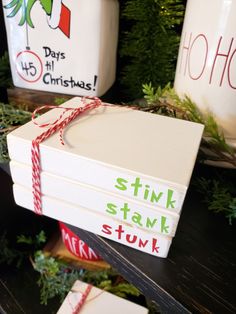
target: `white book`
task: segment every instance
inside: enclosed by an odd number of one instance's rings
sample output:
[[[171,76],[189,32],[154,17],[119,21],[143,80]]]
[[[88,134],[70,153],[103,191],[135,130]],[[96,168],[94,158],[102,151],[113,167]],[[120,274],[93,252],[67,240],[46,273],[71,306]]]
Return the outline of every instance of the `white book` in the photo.
[[[147,230],[150,232],[159,233],[170,236],[174,236],[177,226],[179,218],[179,214],[170,211],[159,207],[149,206],[143,203],[135,201],[131,198],[125,198],[117,194],[109,192],[65,178],[56,176],[46,172],[41,172],[41,191],[43,195],[56,198],[63,201],[86,208],[90,209],[118,220]],[[13,182],[21,185],[29,189],[32,189],[31,167],[11,160],[10,164],[11,174]]]
[[[144,203],[169,209],[176,213],[180,212],[195,162],[203,130],[203,125],[186,121],[144,112],[120,106],[106,105],[84,113],[68,125],[64,132],[64,145],[60,144],[59,133],[55,134],[40,144],[41,166],[42,170],[62,177],[66,177],[76,181],[98,187],[102,189],[117,193],[125,197],[131,197]],[[36,126],[32,121],[11,132],[7,138],[9,154],[12,160],[31,165],[31,142],[45,130]],[[60,116],[62,110],[54,109],[37,118],[37,123],[45,123],[52,122]],[[81,98],[77,97],[66,102],[63,106],[75,108],[82,105]],[[71,114],[68,110],[67,115]]]
[[[79,313],[82,314],[118,314],[122,313],[127,314],[148,314],[148,309],[144,307],[123,298],[117,296],[106,291],[93,286],[90,291]],[[83,295],[88,287],[87,283],[77,280],[70,291],[67,295],[57,313],[58,314],[73,314],[78,305],[81,300]]]
[[[94,233],[127,246],[155,256],[166,257],[168,253],[172,240],[172,238],[166,236],[153,234],[143,230],[142,229],[125,223],[121,223],[116,220],[90,210],[64,202],[48,196],[42,196],[42,206],[44,215],[75,226]],[[33,210],[33,204],[32,191],[20,185],[14,184],[13,186],[13,190],[15,201],[18,205],[28,209]]]

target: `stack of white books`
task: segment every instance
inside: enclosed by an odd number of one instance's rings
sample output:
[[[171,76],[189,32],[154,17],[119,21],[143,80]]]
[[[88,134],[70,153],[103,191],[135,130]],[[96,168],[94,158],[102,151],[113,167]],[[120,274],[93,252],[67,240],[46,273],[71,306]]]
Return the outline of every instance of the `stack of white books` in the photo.
[[[184,200],[195,162],[203,131],[203,125],[186,121],[144,112],[125,107],[106,104],[81,114],[65,128],[63,136],[65,145],[61,144],[58,133],[52,135],[40,145],[42,208],[43,214],[147,253],[157,256],[166,257],[175,234]],[[7,137],[9,154],[11,159],[10,165],[13,182],[14,197],[17,204],[34,211],[32,184],[31,146],[34,139],[45,131],[45,130],[30,122],[11,132]],[[53,109],[36,119],[37,123],[44,124],[56,120],[62,111],[58,109]],[[75,108],[83,105],[81,98],[75,97],[61,106]]]

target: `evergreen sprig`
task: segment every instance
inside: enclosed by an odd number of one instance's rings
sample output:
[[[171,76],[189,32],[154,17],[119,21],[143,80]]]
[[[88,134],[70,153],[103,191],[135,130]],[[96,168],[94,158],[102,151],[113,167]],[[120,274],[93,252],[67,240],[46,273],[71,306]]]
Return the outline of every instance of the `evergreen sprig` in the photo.
[[[155,89],[150,82],[150,84],[143,84],[143,90],[146,103],[139,109],[146,111],[156,113],[200,123],[205,125],[204,136],[201,144],[199,157],[202,158],[213,161],[223,161],[232,166],[236,167],[236,150],[227,144],[223,133],[219,128],[212,114],[210,113],[202,115],[195,103],[188,97],[180,98],[169,83],[163,88],[159,87]],[[231,179],[223,175],[224,181],[214,179],[214,180],[205,178],[195,179],[195,188],[203,195],[205,204],[207,202],[208,209],[216,213],[223,213],[229,219],[230,225],[236,217],[236,193],[235,184],[232,184]],[[208,154],[205,153],[206,149],[208,150]]]
[[[31,118],[31,113],[19,108],[12,106],[14,105],[0,103],[0,163],[9,161],[9,157],[7,147],[7,143],[6,138],[8,133],[9,133],[19,126],[24,124],[30,120]]]
[[[43,251],[36,251],[34,258],[32,262],[34,269],[40,273],[39,279],[37,282],[40,288],[40,298],[41,304],[47,305],[49,299],[59,296],[61,301],[63,300],[65,296],[69,291],[75,280],[78,279],[79,272],[77,270],[69,269],[64,264],[57,262],[55,258],[48,256],[44,255]]]
[[[3,263],[10,265],[11,264],[14,262],[18,268],[20,266],[24,257],[25,257],[24,252],[21,252],[23,251],[17,249],[10,244],[10,242],[7,237],[7,233],[5,230],[0,236],[0,248],[1,246],[0,255],[0,265]]]
[[[60,97],[56,97],[54,100],[54,104],[56,105],[60,105],[66,102],[67,100],[68,102],[68,98]]]
[[[33,237],[31,236],[27,236],[22,234],[18,236],[17,237],[17,243],[23,243],[29,245],[34,245],[35,248],[37,248],[39,247],[46,242],[46,235],[44,231],[43,230],[41,231]]]
[[[121,43],[120,54],[125,60],[125,65],[122,72],[122,84],[126,87],[131,99],[135,99],[142,96],[141,89],[142,83],[151,81],[155,86],[159,85],[163,86],[168,82],[173,80],[175,71],[175,67],[180,39],[179,32],[180,25],[182,24],[184,13],[184,9],[183,0],[129,0],[125,2],[122,12],[122,17],[127,26],[121,38]]]
[[[44,231],[42,231],[34,236],[18,235],[16,241],[16,245],[12,243],[9,241],[7,232],[5,230],[0,236],[0,248],[1,246],[0,255],[0,264],[5,263],[9,265],[13,263],[15,263],[17,267],[21,266],[22,263],[25,258],[29,256],[33,249],[34,250],[38,249],[46,240],[46,236]],[[26,244],[27,246],[24,245]]]
[[[3,56],[1,57],[0,58],[0,88],[7,88],[12,86],[11,70],[10,69],[9,57],[8,52],[5,52]]]
[[[37,284],[40,286],[40,295],[41,303],[47,305],[48,300],[57,296],[60,297],[61,302],[70,290],[74,282],[78,279],[94,285],[101,289],[112,293],[121,297],[136,296],[141,295],[137,288],[127,282],[112,269],[100,271],[90,271],[82,269],[76,269],[72,268],[60,260],[58,260],[45,254],[41,251],[37,251],[32,262],[34,269],[40,273],[40,277]]]
[[[235,167],[236,165],[236,153],[235,149],[227,144],[223,132],[219,128],[216,121],[211,113],[202,114],[194,102],[187,96],[180,98],[169,83],[163,88],[159,87],[155,89],[151,83],[143,85],[143,91],[147,104],[142,106],[140,110],[161,114],[186,120],[203,124],[205,125],[204,136],[201,145],[201,158],[213,161],[223,161]],[[205,153],[206,149],[211,152],[211,155]]]
[[[232,220],[236,218],[236,190],[235,185],[230,182],[231,181],[223,180],[225,181],[213,179],[208,179],[204,177],[200,178],[196,178],[194,184],[198,192],[202,194],[204,201],[207,205],[208,209],[216,213],[222,213],[229,219],[229,223],[232,224]]]
[[[99,271],[93,272],[85,271],[83,275],[83,280],[101,289],[109,292],[121,297],[126,298],[130,295],[135,296],[139,296],[140,294],[139,290],[135,287],[129,283],[124,280],[115,270],[111,268],[111,269],[103,271]]]
[[[108,291],[118,296],[126,298],[130,296],[139,296],[140,294],[139,290],[125,280],[113,269],[97,271],[91,271],[83,269],[76,269],[61,260],[55,258],[45,253],[40,249],[47,239],[44,231],[40,231],[37,235],[31,236],[22,234],[17,237],[16,245],[11,244],[7,237],[7,233],[3,232],[0,236],[0,244],[1,248],[0,253],[0,264],[3,263],[10,264],[15,263],[17,267],[21,266],[22,262],[30,257],[30,260],[34,268],[39,274],[39,278],[37,282],[40,288],[40,303],[46,305],[51,298],[59,297],[61,302],[62,302],[74,283],[78,279],[91,284],[103,290]]]
[[[31,120],[32,116],[32,114],[23,103],[21,106],[15,106],[12,104],[8,104],[0,103],[0,163],[8,162],[9,161],[9,157],[7,147],[7,142],[6,138],[8,133],[9,133],[21,125],[22,125]],[[57,106],[63,103],[69,99],[67,99],[62,97],[60,98],[55,98],[54,102]]]

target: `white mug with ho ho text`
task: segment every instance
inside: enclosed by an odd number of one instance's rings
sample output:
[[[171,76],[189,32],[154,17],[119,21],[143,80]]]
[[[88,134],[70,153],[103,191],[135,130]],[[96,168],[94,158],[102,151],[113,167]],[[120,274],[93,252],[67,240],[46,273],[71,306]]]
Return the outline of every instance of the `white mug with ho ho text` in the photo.
[[[210,111],[215,116],[216,120],[221,127],[229,144],[236,147],[236,0],[188,0],[186,10],[179,51],[174,88],[180,96],[187,95],[192,99],[203,112]]]

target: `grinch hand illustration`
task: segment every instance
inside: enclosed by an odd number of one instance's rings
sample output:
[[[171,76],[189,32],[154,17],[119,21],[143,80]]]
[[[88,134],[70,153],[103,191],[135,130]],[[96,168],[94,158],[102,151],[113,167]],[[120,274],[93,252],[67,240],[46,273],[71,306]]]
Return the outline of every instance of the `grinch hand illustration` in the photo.
[[[36,2],[39,1],[42,7],[46,14],[47,18],[48,25],[53,29],[59,29],[70,39],[70,23],[71,13],[69,9],[62,3],[62,0],[11,0],[8,4],[3,7],[10,12],[7,16],[8,18],[12,18],[16,16],[21,11],[21,18],[19,22],[19,26],[23,26],[24,24],[28,25],[33,28],[35,27],[31,18],[31,11]]]

